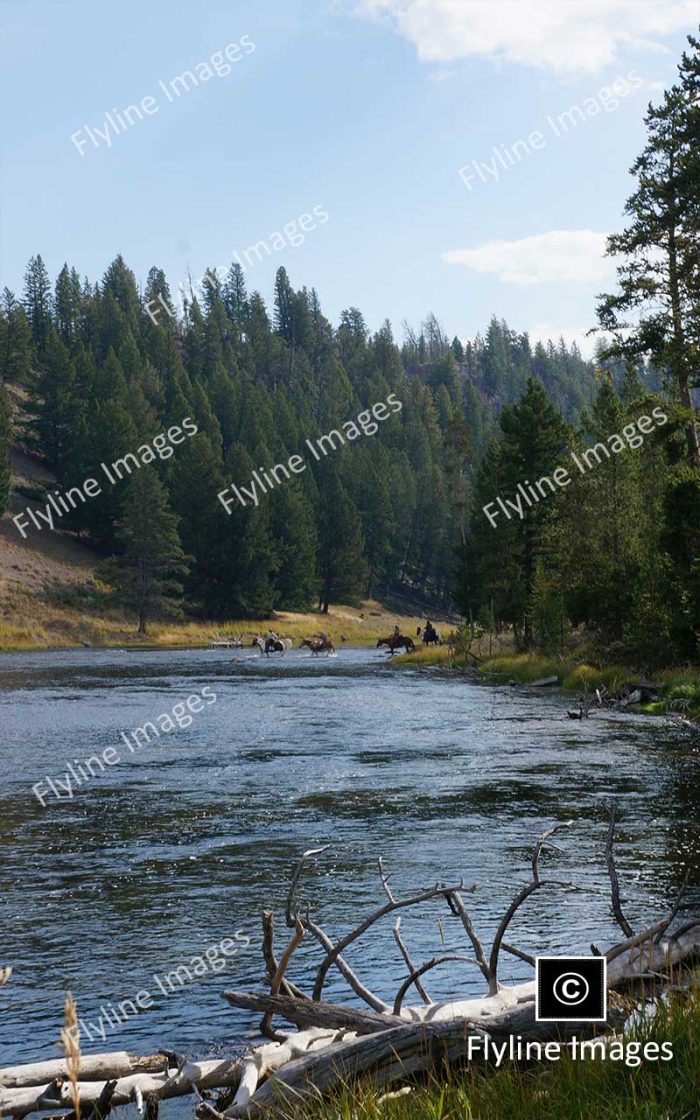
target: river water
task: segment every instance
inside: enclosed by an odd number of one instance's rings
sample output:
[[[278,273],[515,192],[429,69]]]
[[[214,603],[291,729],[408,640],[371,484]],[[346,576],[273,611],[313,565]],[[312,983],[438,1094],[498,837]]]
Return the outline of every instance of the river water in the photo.
[[[489,944],[501,913],[528,878],[531,847],[538,833],[563,819],[575,822],[543,857],[543,868],[582,889],[546,888],[529,898],[507,939],[534,954],[581,951],[619,939],[611,915],[604,863],[606,799],[615,798],[620,818],[617,858],[626,910],[633,926],[664,915],[690,866],[693,884],[683,910],[700,904],[700,755],[696,739],[655,719],[600,713],[584,723],[566,719],[567,697],[535,689],[478,686],[446,673],[392,669],[381,651],[343,650],[333,659],[314,659],[305,650],[269,660],[252,651],[71,651],[2,656],[0,663],[0,962],[13,965],[12,981],[0,991],[0,1065],[56,1056],[65,989],[73,991],[83,1023],[82,1051],[171,1049],[199,1057],[228,1051],[253,1031],[259,1016],[231,1009],[219,995],[224,988],[261,987],[260,916],[263,907],[276,910],[278,955],[288,936],[281,912],[291,872],[301,850],[327,844],[329,849],[310,863],[301,885],[317,921],[337,938],[384,900],[376,860],[382,855],[395,894],[414,893],[439,881],[479,883],[478,892],[465,898],[478,930]],[[470,953],[459,924],[442,901],[403,912],[403,935],[416,962],[451,951]],[[363,982],[387,999],[406,973],[392,936],[393,917],[347,952]],[[120,737],[206,688],[216,697],[191,719],[131,753]],[[425,977],[432,998],[483,990],[479,972],[468,964],[452,964]],[[45,780],[61,778],[109,748],[105,770],[57,799]],[[307,989],[318,954],[305,941],[291,963],[290,976]],[[228,937],[225,970],[194,971],[194,960]],[[526,979],[530,967],[505,956],[502,979]],[[328,995],[352,1000],[340,976],[329,976]],[[160,985],[165,974],[189,965],[191,978]],[[126,1000],[122,1023],[111,1013]],[[31,791],[41,781],[44,807]]]

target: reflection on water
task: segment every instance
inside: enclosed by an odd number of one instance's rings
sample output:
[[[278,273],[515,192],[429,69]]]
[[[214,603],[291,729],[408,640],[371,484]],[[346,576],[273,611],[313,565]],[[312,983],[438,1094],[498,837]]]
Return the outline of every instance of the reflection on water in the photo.
[[[457,677],[392,670],[378,651],[341,651],[337,659],[317,660],[300,651],[269,662],[250,652],[69,652],[4,656],[0,664],[0,716],[3,730],[0,794],[0,957],[15,968],[11,984],[0,992],[0,1063],[55,1056],[65,987],[71,987],[84,1020],[95,1024],[104,1008],[154,988],[154,979],[241,929],[253,942],[226,969],[153,1001],[153,1006],[83,1050],[167,1047],[199,1056],[229,1047],[255,1026],[255,1016],[231,1010],[218,995],[224,987],[259,986],[262,974],[259,939],[261,909],[282,906],[292,866],[302,849],[327,843],[331,848],[308,868],[303,887],[318,920],[335,937],[384,900],[375,859],[382,854],[397,895],[442,881],[480,883],[469,903],[477,927],[488,941],[511,896],[526,879],[533,837],[557,820],[576,820],[544,859],[562,881],[574,881],[585,890],[534,894],[518,918],[510,940],[531,951],[565,952],[615,940],[604,867],[604,800],[614,797],[620,809],[618,865],[631,924],[664,913],[689,866],[693,885],[685,909],[700,903],[700,754],[689,736],[649,719],[604,714],[575,725],[565,715],[567,699],[535,690],[477,687]],[[368,986],[388,997],[405,974],[388,922],[348,954]],[[437,902],[403,916],[403,933],[415,960],[431,957],[444,942],[465,952],[460,924]],[[206,685],[218,696],[187,728],[172,731],[130,756],[119,735],[155,718]],[[127,756],[65,799],[40,806],[30,787],[112,746]],[[432,997],[482,989],[477,971],[458,964],[431,974]],[[308,983],[316,956],[306,942],[294,957],[293,978]],[[527,965],[506,959],[503,979],[528,976]],[[339,999],[347,995],[342,981],[333,977],[328,992]]]

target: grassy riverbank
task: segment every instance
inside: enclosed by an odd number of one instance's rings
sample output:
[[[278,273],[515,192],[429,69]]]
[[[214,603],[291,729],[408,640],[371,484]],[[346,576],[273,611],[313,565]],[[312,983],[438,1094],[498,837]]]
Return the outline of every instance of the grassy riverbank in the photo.
[[[620,1061],[595,1059],[573,1060],[566,1054],[556,1063],[536,1062],[527,1067],[507,1063],[498,1070],[473,1067],[463,1076],[451,1072],[441,1083],[412,1089],[409,1093],[381,1102],[382,1093],[369,1089],[347,1090],[335,1101],[312,1107],[303,1114],[306,1120],[513,1120],[690,1120],[697,1115],[698,1071],[700,1067],[700,988],[690,995],[680,997],[631,1032],[628,1039],[643,1043],[672,1043],[673,1059],[669,1061],[644,1060],[639,1066],[629,1066]]]
[[[512,680],[524,685],[546,677],[557,676],[563,689],[573,693],[590,692],[605,685],[609,693],[617,693],[626,682],[639,679],[639,671],[622,665],[601,666],[577,659],[527,654],[500,653],[496,656],[483,658],[478,667],[480,678],[487,681],[503,683]],[[683,712],[693,718],[700,718],[700,666],[688,666],[663,670],[654,674],[654,681],[662,687],[662,698],[657,702],[636,706],[636,709],[660,715],[670,711]],[[460,670],[474,665],[473,660],[462,655],[453,655],[447,645],[418,649],[412,655],[403,655],[394,659],[395,665],[442,667]]]
[[[325,631],[338,646],[375,646],[378,638],[390,634],[396,623],[409,633],[415,633],[417,620],[384,609],[370,600],[358,608],[339,606],[332,607],[329,614],[280,612],[271,620],[232,620],[224,622],[163,622],[150,625],[146,636],[138,636],[133,617],[107,608],[99,586],[87,583],[37,590],[4,579],[0,585],[0,651],[17,651],[86,646],[106,648],[205,648],[212,642],[242,634],[247,645],[254,633],[264,633],[271,627],[281,634],[297,641],[316,632]]]

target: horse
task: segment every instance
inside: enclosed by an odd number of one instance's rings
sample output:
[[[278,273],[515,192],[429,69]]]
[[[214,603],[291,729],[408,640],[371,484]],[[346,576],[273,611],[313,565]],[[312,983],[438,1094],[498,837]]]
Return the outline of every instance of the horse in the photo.
[[[387,645],[392,656],[398,648],[404,647],[407,653],[415,652],[415,644],[411,638],[399,634],[384,638],[380,638],[377,642],[377,648]]]
[[[441,633],[433,627],[429,630],[427,626],[423,627],[417,627],[417,634],[421,639],[424,645],[428,646],[432,644],[437,645],[442,645]]]
[[[332,641],[328,638],[320,640],[304,639],[300,642],[300,646],[309,648],[313,656],[317,656],[322,652],[327,652],[332,655],[336,654],[336,649]]]
[[[272,638],[263,638],[257,634],[250,645],[256,646],[260,649],[261,653],[267,656],[274,652],[279,652],[284,655],[288,650],[292,648],[292,640],[288,638],[284,639]]]

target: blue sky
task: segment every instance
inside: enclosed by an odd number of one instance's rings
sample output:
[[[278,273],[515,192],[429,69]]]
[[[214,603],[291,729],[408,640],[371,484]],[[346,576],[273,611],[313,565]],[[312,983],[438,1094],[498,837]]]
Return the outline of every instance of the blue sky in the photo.
[[[358,305],[373,330],[388,316],[400,338],[404,319],[415,325],[432,309],[451,336],[473,337],[494,313],[533,335],[581,336],[593,323],[594,294],[611,284],[610,265],[600,257],[604,234],[618,228],[631,181],[627,172],[643,141],[642,118],[647,102],[673,81],[686,34],[700,23],[699,0],[211,0],[199,6],[124,0],[116,7],[79,0],[4,0],[4,133],[1,283],[19,292],[26,260],[40,251],[53,278],[65,261],[95,281],[120,251],[142,283],[151,264],[163,266],[174,289],[186,275],[229,264],[234,254],[264,239],[268,247],[246,268],[248,285],[270,300],[276,267],[285,265],[295,286],[316,286],[326,313],[335,323],[343,306]],[[200,66],[246,36],[247,48],[222,78]],[[316,207],[326,214],[295,248],[281,232]],[[153,98],[129,126],[105,115]],[[186,92],[173,93],[169,82],[189,69],[201,80]],[[625,81],[615,108],[610,86]]]

